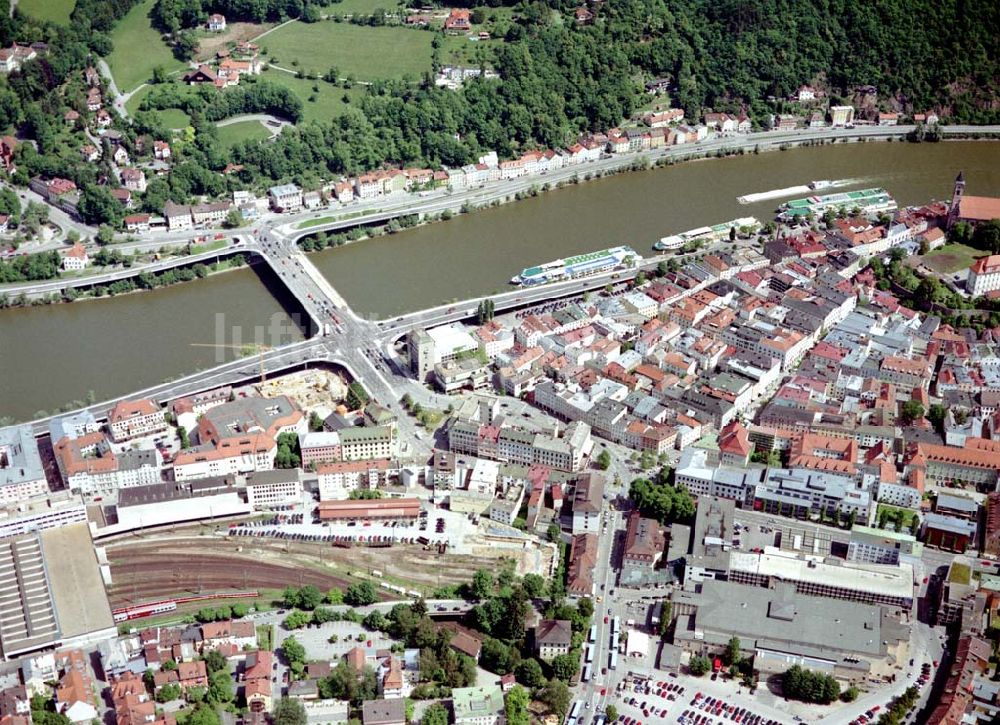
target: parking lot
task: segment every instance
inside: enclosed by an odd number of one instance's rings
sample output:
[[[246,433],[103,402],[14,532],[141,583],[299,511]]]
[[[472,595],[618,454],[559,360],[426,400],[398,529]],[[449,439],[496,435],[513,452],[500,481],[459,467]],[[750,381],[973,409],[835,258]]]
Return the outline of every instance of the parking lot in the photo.
[[[686,683],[684,676],[670,676],[659,672],[656,678],[644,681],[638,680],[623,682],[615,703],[619,713],[618,722],[624,725],[642,725],[646,723],[675,722],[685,725],[720,725],[724,723],[741,723],[745,725],[780,725],[789,721],[789,714],[773,712],[769,708],[743,698],[719,694],[713,695],[702,691],[703,682]]]
[[[396,642],[381,632],[370,632],[364,629],[362,625],[347,621],[335,621],[288,632],[280,625],[275,628],[278,643],[292,636],[305,647],[307,659],[335,662],[343,657],[347,652],[355,647],[361,647],[368,656],[374,657],[377,650],[389,648]],[[329,641],[334,634],[337,639],[336,643]]]

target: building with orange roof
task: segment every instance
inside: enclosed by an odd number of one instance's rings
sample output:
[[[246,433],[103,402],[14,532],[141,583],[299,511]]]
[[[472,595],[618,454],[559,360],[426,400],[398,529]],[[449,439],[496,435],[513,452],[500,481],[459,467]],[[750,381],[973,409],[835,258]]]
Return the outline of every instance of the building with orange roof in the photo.
[[[168,427],[163,411],[158,404],[149,399],[122,400],[109,411],[108,420],[112,438],[116,442],[122,442],[136,437],[152,435],[165,431]]]
[[[590,533],[581,533],[572,537],[567,574],[567,595],[579,597],[591,597],[594,592],[593,572],[596,568],[598,556],[598,539],[596,534]]]
[[[969,437],[962,448],[921,442],[909,448],[905,462],[907,471],[915,469],[921,470],[929,481],[936,484],[947,484],[953,482],[992,491],[996,489],[1000,472],[1000,442]]]
[[[720,433],[719,440],[720,464],[744,467],[748,464],[755,447],[750,441],[749,432],[739,420],[733,420]]]
[[[155,484],[160,482],[160,461],[156,451],[148,449],[128,450],[116,455],[103,432],[98,431],[84,434],[73,439],[66,437],[55,443],[53,449],[58,467],[64,481],[71,491],[78,491],[88,496],[103,496],[112,495],[122,488]]]
[[[1000,255],[990,255],[976,260],[969,269],[966,287],[970,294],[977,296],[983,295],[1000,290]]]

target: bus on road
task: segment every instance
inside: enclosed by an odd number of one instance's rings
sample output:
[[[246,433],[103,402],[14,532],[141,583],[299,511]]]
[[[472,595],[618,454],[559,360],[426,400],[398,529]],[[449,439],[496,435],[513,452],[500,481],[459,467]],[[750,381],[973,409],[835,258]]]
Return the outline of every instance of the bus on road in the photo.
[[[609,657],[609,669],[615,670],[617,666],[617,662],[618,652],[615,650],[611,650]]]

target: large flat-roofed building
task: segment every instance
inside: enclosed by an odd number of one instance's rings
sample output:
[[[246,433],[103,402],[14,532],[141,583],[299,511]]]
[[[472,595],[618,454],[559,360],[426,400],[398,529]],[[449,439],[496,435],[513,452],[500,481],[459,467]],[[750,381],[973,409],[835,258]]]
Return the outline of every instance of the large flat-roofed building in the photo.
[[[673,525],[671,531],[671,549],[679,553],[683,548],[686,552],[683,556],[685,562],[684,577],[685,584],[710,579],[726,579],[729,571],[734,525],[735,503],[731,500],[715,497],[699,497],[697,505],[693,532],[689,527],[677,524]]]
[[[908,563],[901,563],[895,566],[863,564],[836,560],[820,560],[779,553],[769,548],[763,553],[730,551],[729,581],[755,586],[770,587],[780,582],[793,583],[798,594],[884,605],[909,610],[913,603],[913,567]]]
[[[491,685],[484,687],[453,688],[452,693],[452,700],[455,717],[454,721],[455,725],[504,725],[506,720],[503,691],[499,685]]]
[[[48,490],[45,473],[34,435],[30,425],[8,427],[0,429],[0,504],[13,503],[32,497],[46,494]]]
[[[196,520],[227,517],[244,516],[252,513],[252,506],[245,500],[243,488],[237,486],[233,477],[215,477],[186,482],[165,483],[124,489],[119,493],[117,504],[104,509],[104,520],[98,528],[96,536],[101,537],[139,529]]]
[[[0,655],[6,660],[24,654],[58,646],[79,647],[116,635],[116,630],[87,523],[77,523],[6,539],[0,542]]]
[[[391,520],[400,520],[415,521],[419,515],[421,508],[420,500],[415,498],[390,498],[377,500],[357,500],[321,501],[318,506],[319,518],[323,521]]]
[[[921,558],[924,545],[911,535],[900,532],[893,532],[857,524],[851,529],[847,560],[861,563],[894,565],[899,563],[901,557]]]
[[[8,538],[46,529],[87,521],[86,508],[79,495],[61,492],[42,499],[29,500],[12,504],[0,509],[0,539]]]
[[[0,651],[6,661],[20,654],[52,646],[57,642],[60,634],[43,559],[40,535],[31,534],[0,541]]]
[[[789,583],[779,584],[772,589],[743,587],[731,582],[706,581],[696,586],[676,591],[673,596],[673,611],[677,616],[674,643],[695,654],[717,655],[724,651],[731,637],[739,637],[743,652],[753,654],[755,667],[764,672],[783,672],[795,664],[854,682],[894,673],[897,665],[905,664],[910,631],[891,611],[878,605],[803,596]]]

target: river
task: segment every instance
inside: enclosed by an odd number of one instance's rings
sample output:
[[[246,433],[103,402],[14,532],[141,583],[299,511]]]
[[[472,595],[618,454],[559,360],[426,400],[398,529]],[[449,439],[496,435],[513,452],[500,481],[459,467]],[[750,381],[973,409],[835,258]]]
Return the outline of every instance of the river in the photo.
[[[191,343],[215,345],[254,342],[256,333],[262,344],[278,344],[303,338],[293,325],[285,324],[283,333],[275,337],[256,327],[288,319],[279,301],[251,269],[239,269],[208,278],[147,292],[75,303],[0,311],[0,417],[27,420],[76,400],[84,400],[91,390],[96,400],[108,399],[232,359],[244,351],[237,349],[195,346]],[[224,334],[216,336],[220,326]]]
[[[821,180],[860,179],[852,188],[884,185],[902,205],[949,198],[957,171],[964,170],[970,195],[1000,195],[1000,142],[953,142],[920,145],[895,142],[825,146],[689,163],[645,172],[625,174],[549,192],[538,197],[312,255],[313,260],[358,313],[381,317],[506,288],[507,280],[525,266],[610,245],[630,243],[643,255],[660,236],[748,215],[769,219],[778,201],[741,206],[737,196]],[[216,313],[224,313],[227,327],[243,326],[245,340],[253,339],[253,326],[265,325],[282,307],[252,271],[242,270],[170,288],[118,298],[0,312],[0,417],[27,418],[84,397],[90,389],[101,400],[213,365],[219,353],[230,357],[234,351],[194,347],[190,344],[216,342]],[[279,342],[268,335],[266,344]]]
[[[772,218],[780,199],[742,206],[736,197],[820,180],[859,179],[858,183],[837,190],[884,185],[902,206],[951,197],[954,176],[964,168],[968,194],[1000,195],[1000,142],[951,142],[935,144],[869,143],[806,148],[686,163],[659,169],[610,177],[541,194],[537,197],[383,237],[324,251],[312,258],[356,312],[382,317],[504,289],[509,279],[526,266],[626,242],[645,256],[659,237],[752,214],[763,221]]]

